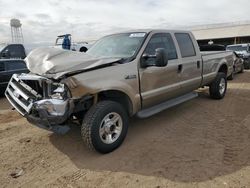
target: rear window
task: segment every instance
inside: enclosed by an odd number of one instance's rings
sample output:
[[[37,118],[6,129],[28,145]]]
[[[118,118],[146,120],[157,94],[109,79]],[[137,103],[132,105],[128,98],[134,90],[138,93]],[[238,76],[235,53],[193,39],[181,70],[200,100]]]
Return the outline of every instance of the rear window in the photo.
[[[226,49],[224,45],[221,45],[214,44],[210,45],[201,45],[200,47],[200,51],[225,51]]]
[[[183,58],[188,57],[196,56],[196,54],[194,46],[191,38],[189,34],[187,33],[176,33],[175,36],[177,40],[181,53],[181,54]]]
[[[18,70],[27,69],[26,66],[25,62],[20,60],[15,60],[17,61],[7,61],[6,64],[6,69],[7,71]]]

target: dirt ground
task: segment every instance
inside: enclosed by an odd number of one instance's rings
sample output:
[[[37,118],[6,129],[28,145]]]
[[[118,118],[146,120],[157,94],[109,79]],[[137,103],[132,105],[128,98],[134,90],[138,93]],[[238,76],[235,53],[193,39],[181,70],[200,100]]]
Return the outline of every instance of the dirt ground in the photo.
[[[121,147],[112,153],[103,155],[90,151],[83,145],[78,127],[74,127],[68,134],[61,136],[42,130],[31,125],[14,111],[10,111],[10,107],[5,98],[0,98],[0,187],[130,187],[221,187],[250,187],[250,70],[242,74],[237,75],[234,81],[229,82],[228,92],[224,100],[218,101],[210,99],[206,88],[199,92],[199,97],[147,119],[132,119],[127,138]],[[13,178],[10,174],[16,171],[21,173],[19,178]]]

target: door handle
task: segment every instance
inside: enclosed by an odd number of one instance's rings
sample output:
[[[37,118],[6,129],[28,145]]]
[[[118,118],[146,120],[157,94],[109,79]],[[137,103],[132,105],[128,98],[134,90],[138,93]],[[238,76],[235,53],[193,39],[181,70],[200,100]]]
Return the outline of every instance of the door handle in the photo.
[[[197,68],[200,69],[200,61],[197,61]]]
[[[183,68],[183,66],[184,65],[180,64],[178,66],[178,73],[181,73]]]

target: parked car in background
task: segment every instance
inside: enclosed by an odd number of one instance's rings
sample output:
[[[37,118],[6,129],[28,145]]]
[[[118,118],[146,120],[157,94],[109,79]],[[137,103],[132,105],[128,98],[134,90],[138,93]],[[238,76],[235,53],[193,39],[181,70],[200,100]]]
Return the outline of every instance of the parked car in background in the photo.
[[[249,44],[236,44],[234,45],[228,45],[226,48],[226,50],[235,51],[239,57],[243,58],[244,62],[244,68],[246,69],[250,69],[250,48]]]
[[[87,42],[73,42],[71,34],[63,34],[65,35],[61,35],[57,36],[56,42],[55,43],[55,47],[62,48],[62,49],[75,51],[82,52],[87,52],[87,51],[92,45]]]
[[[0,95],[3,95],[6,88],[10,79],[11,79],[12,75],[16,73],[27,73],[29,72],[24,61],[25,60],[19,59],[0,59]]]
[[[234,64],[233,68],[234,68],[232,73],[228,78],[229,80],[233,80],[234,79],[234,75],[238,73],[243,73],[244,71],[244,62],[243,58],[239,57],[237,53],[235,51],[234,53]]]

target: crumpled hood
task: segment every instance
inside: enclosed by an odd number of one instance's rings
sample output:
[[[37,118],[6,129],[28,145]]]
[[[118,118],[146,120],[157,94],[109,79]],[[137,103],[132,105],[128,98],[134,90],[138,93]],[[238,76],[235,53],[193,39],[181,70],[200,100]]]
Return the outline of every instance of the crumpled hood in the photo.
[[[47,77],[56,79],[66,74],[78,71],[82,71],[91,69],[114,63],[120,60],[119,58],[97,58],[89,55],[85,53],[66,50],[59,49],[51,47],[47,48],[38,48],[34,50],[27,56],[25,60],[27,67],[32,73]]]

